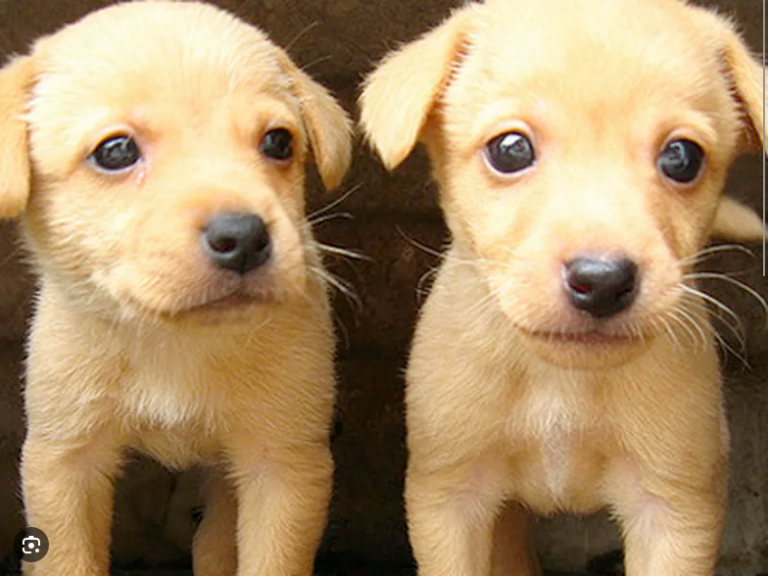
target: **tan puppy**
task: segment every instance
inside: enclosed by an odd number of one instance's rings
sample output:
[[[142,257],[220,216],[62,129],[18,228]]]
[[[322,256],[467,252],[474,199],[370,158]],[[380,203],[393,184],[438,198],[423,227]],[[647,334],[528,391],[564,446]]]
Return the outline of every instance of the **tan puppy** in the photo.
[[[607,506],[622,524],[628,576],[712,576],[716,560],[725,504],[727,439],[716,352],[703,297],[694,287],[692,268],[711,231],[734,234],[743,239],[762,237],[762,222],[746,208],[725,200],[712,229],[729,165],[740,151],[759,148],[763,120],[762,71],[728,23],[711,13],[676,0],[491,0],[458,10],[440,27],[387,57],[367,81],[362,97],[362,127],[388,168],[398,166],[419,139],[426,144],[441,191],[441,202],[453,239],[418,326],[407,375],[408,466],[406,499],[410,536],[421,576],[531,575],[539,571],[527,542],[527,508],[546,514],[564,510],[587,513]]]
[[[325,519],[333,472],[327,439],[334,397],[333,332],[318,251],[304,216],[304,163],[311,155],[329,189],[339,184],[350,158],[349,122],[341,108],[258,30],[202,3],[140,2],[108,7],[36,43],[30,54],[12,61],[0,74],[0,210],[7,218],[22,212],[26,239],[42,280],[30,341],[26,399],[28,434],[23,450],[22,477],[28,524],[47,532],[51,551],[38,563],[24,565],[27,575],[104,576],[108,573],[113,482],[127,448],[139,449],[176,468],[204,462],[218,467],[208,487],[206,513],[194,544],[195,575],[309,576]]]

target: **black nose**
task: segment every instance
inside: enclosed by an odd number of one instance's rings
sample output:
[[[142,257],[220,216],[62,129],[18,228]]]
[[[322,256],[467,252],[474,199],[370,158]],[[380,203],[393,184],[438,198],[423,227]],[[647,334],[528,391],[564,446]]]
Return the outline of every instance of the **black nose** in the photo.
[[[635,299],[637,283],[637,265],[631,260],[625,258],[619,259],[611,259],[595,257],[578,257],[565,264],[564,269],[565,288],[573,306],[588,313],[596,318],[604,318],[615,314],[629,307]]]
[[[243,275],[264,264],[269,258],[271,251],[270,238],[265,224],[261,218],[254,214],[238,213],[220,213],[211,218],[204,229],[201,239],[202,249],[215,265],[222,269],[231,270]]]

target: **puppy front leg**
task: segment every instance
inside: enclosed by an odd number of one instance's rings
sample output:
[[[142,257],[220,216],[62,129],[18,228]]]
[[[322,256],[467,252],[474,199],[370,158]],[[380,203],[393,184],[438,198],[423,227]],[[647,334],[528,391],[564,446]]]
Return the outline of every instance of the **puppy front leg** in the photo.
[[[406,508],[410,541],[418,566],[418,576],[486,576],[490,575],[494,527],[497,513],[502,503],[502,495],[492,496],[475,492],[473,486],[448,481],[439,474],[419,474],[410,467],[406,480]]]
[[[113,480],[119,469],[121,458],[121,444],[108,433],[101,432],[93,438],[81,439],[53,440],[37,436],[31,429],[23,447],[21,467],[22,486],[28,525],[43,530],[49,539],[49,550],[47,556],[35,563],[23,563],[24,574],[39,576],[107,576],[109,572],[109,555],[114,489]]]
[[[252,453],[242,452],[232,460],[238,504],[237,538],[238,554],[238,576],[312,576],[316,551],[325,526],[332,485],[333,463],[329,447],[324,442],[312,445],[267,450],[259,459]]]
[[[707,494],[689,495],[677,495],[672,499],[652,499],[631,513],[621,516],[625,547],[625,568],[627,576],[714,576],[723,522],[724,500],[711,492]]]
[[[195,534],[193,544],[193,569],[195,576],[235,576],[237,568],[235,529],[237,520],[236,502],[233,488],[227,480],[223,472],[217,469],[208,469],[206,473],[203,491],[204,507],[203,519]]]

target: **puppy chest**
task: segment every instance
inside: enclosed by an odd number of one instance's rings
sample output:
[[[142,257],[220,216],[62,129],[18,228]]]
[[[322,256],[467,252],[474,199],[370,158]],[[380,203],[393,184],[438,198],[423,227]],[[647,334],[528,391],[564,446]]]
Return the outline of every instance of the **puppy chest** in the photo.
[[[122,383],[122,404],[128,428],[134,432],[133,446],[168,466],[182,468],[211,458],[219,449],[218,442],[222,429],[220,402],[213,391],[213,383],[205,380],[204,373],[191,367],[159,369],[147,365]]]
[[[179,469],[183,469],[193,465],[208,462],[215,460],[222,450],[218,435],[205,428],[204,424],[190,422],[181,425],[157,427],[143,426],[138,427],[131,446],[141,452],[148,455],[168,467]]]
[[[596,508],[604,452],[600,434],[600,426],[589,408],[577,399],[543,386],[541,390],[529,395],[513,412],[508,423],[507,436],[510,443],[513,468],[513,490],[519,498],[540,511],[551,512],[564,509],[577,511]]]
[[[218,414],[221,410],[221,395],[226,395],[226,387],[220,384],[204,363],[188,356],[170,353],[163,358],[148,356],[143,361],[133,362],[121,385],[121,399],[127,418],[131,420],[133,425],[153,429],[195,430],[199,428],[211,430],[218,425]]]

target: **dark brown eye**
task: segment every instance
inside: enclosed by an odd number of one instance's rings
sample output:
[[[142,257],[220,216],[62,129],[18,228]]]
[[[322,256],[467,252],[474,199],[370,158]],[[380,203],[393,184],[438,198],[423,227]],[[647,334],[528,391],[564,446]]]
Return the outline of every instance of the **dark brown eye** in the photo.
[[[265,134],[260,144],[260,149],[263,154],[271,159],[283,161],[288,160],[293,156],[293,136],[287,129],[279,128],[270,131]]]
[[[116,135],[106,139],[99,144],[89,158],[91,162],[104,171],[113,172],[117,172],[125,170],[136,164],[141,158],[141,153],[135,141],[132,137],[125,135]]]
[[[498,136],[488,142],[485,148],[485,154],[488,162],[493,169],[502,174],[510,174],[521,171],[533,165],[536,159],[532,143],[525,135],[517,132],[510,132]]]
[[[685,139],[670,141],[659,156],[657,162],[659,170],[666,176],[672,180],[679,183],[689,183],[696,179],[701,170],[705,154],[702,148],[693,141]]]

